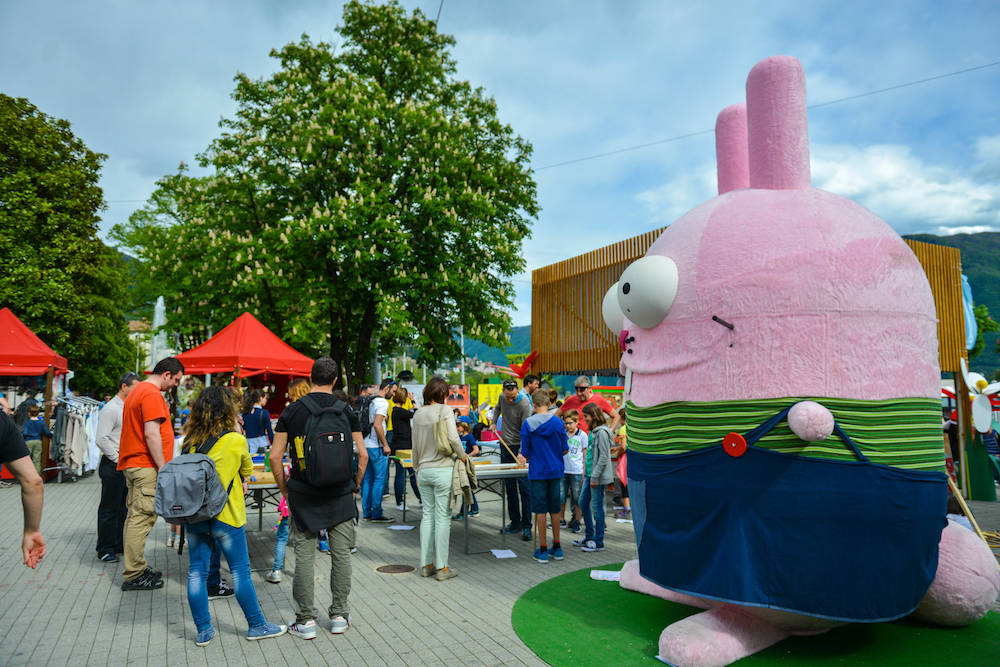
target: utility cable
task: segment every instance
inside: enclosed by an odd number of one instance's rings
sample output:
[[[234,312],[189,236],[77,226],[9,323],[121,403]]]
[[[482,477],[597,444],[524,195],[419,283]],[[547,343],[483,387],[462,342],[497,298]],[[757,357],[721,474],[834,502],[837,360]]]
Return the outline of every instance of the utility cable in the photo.
[[[814,109],[887,92],[984,69],[1000,65],[1000,60],[990,63],[908,82],[888,87],[807,106],[808,109]],[[667,138],[592,155],[545,165],[534,169],[540,171],[558,167],[601,158],[685,139],[714,132],[714,129],[707,129]]]

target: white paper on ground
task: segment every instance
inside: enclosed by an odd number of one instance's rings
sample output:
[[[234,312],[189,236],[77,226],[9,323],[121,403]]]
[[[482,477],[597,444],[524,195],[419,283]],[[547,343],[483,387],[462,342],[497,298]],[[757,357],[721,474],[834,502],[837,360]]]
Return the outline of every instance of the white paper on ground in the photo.
[[[516,558],[516,554],[512,550],[506,549],[491,549],[491,551],[495,557],[499,559]]]
[[[591,579],[605,581],[620,581],[620,571],[599,570],[595,569],[590,572]]]
[[[633,519],[627,519],[619,518],[615,520],[618,523],[633,523]]]
[[[416,527],[413,525],[399,524],[395,524],[388,527],[389,530],[411,530]]]

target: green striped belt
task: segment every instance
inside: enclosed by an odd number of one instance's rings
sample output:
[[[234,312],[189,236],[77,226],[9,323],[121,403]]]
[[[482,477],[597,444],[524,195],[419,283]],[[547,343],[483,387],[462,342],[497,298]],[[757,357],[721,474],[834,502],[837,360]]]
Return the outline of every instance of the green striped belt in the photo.
[[[647,408],[638,407],[629,401],[626,407],[628,448],[651,454],[675,454],[697,450],[717,444],[728,433],[750,431],[784,408],[802,400],[812,400],[828,408],[839,425],[872,462],[905,469],[922,470],[944,470],[944,455],[940,400],[927,398],[905,398],[875,401],[833,398],[795,397],[748,401],[670,402]],[[835,434],[821,442],[805,443],[790,430],[786,419],[757,442],[756,446],[771,450],[830,460],[855,460],[854,455]]]

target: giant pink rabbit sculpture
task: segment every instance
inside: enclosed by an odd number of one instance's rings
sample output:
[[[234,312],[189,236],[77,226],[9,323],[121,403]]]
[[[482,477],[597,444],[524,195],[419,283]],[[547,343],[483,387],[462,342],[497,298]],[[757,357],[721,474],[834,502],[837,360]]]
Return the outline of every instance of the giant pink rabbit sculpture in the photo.
[[[716,123],[719,195],[681,217],[625,272],[604,298],[605,321],[619,333],[629,406],[629,482],[639,559],[625,565],[620,582],[624,587],[707,609],[665,628],[659,640],[659,657],[675,665],[724,665],[758,651],[790,635],[822,632],[841,623],[887,621],[914,613],[930,622],[963,626],[983,616],[998,597],[1000,575],[990,550],[968,530],[946,522],[947,487],[941,448],[938,353],[934,302],[924,272],[908,247],[886,223],[856,203],[810,186],[804,72],[796,59],[779,55],[757,63],[747,79],[747,103],[724,109]]]

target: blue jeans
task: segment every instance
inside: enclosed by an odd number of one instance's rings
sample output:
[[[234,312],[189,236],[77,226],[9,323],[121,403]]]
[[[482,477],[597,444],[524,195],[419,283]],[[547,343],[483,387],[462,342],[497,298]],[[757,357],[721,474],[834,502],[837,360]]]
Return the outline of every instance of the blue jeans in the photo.
[[[383,452],[381,447],[371,448],[366,448],[369,459],[362,482],[362,509],[363,517],[367,519],[379,518],[383,516],[382,503],[382,494],[388,472],[388,457]]]
[[[408,476],[410,484],[418,501],[422,500],[417,483],[416,475],[412,468],[407,469],[397,460],[394,461],[395,467],[394,492],[397,505],[403,503],[405,488],[405,481]]]
[[[383,496],[389,493],[389,483],[388,466],[386,474],[382,494]],[[393,437],[393,432],[394,431],[390,430],[386,432],[386,440],[390,447],[392,447]]]
[[[191,524],[185,528],[189,547],[188,600],[194,622],[199,633],[208,630],[212,624],[208,601],[208,581],[213,541],[225,556],[232,575],[235,594],[250,628],[258,627],[266,623],[252,582],[245,530],[212,519],[208,521]]]
[[[585,525],[585,540],[592,540],[599,546],[604,546],[605,522],[605,503],[604,499],[605,485],[599,485],[591,488],[590,477],[583,477],[583,489],[580,495],[580,504]]]
[[[476,496],[476,495],[473,491],[472,496],[472,506],[473,507],[469,508],[464,500],[462,501],[461,512],[463,515],[468,511],[477,512],[478,514],[479,510],[478,502]]]
[[[285,517],[280,520],[277,529],[277,533],[274,557],[273,570],[283,570],[283,566],[284,562],[287,545],[289,538],[289,529],[290,517]]]

